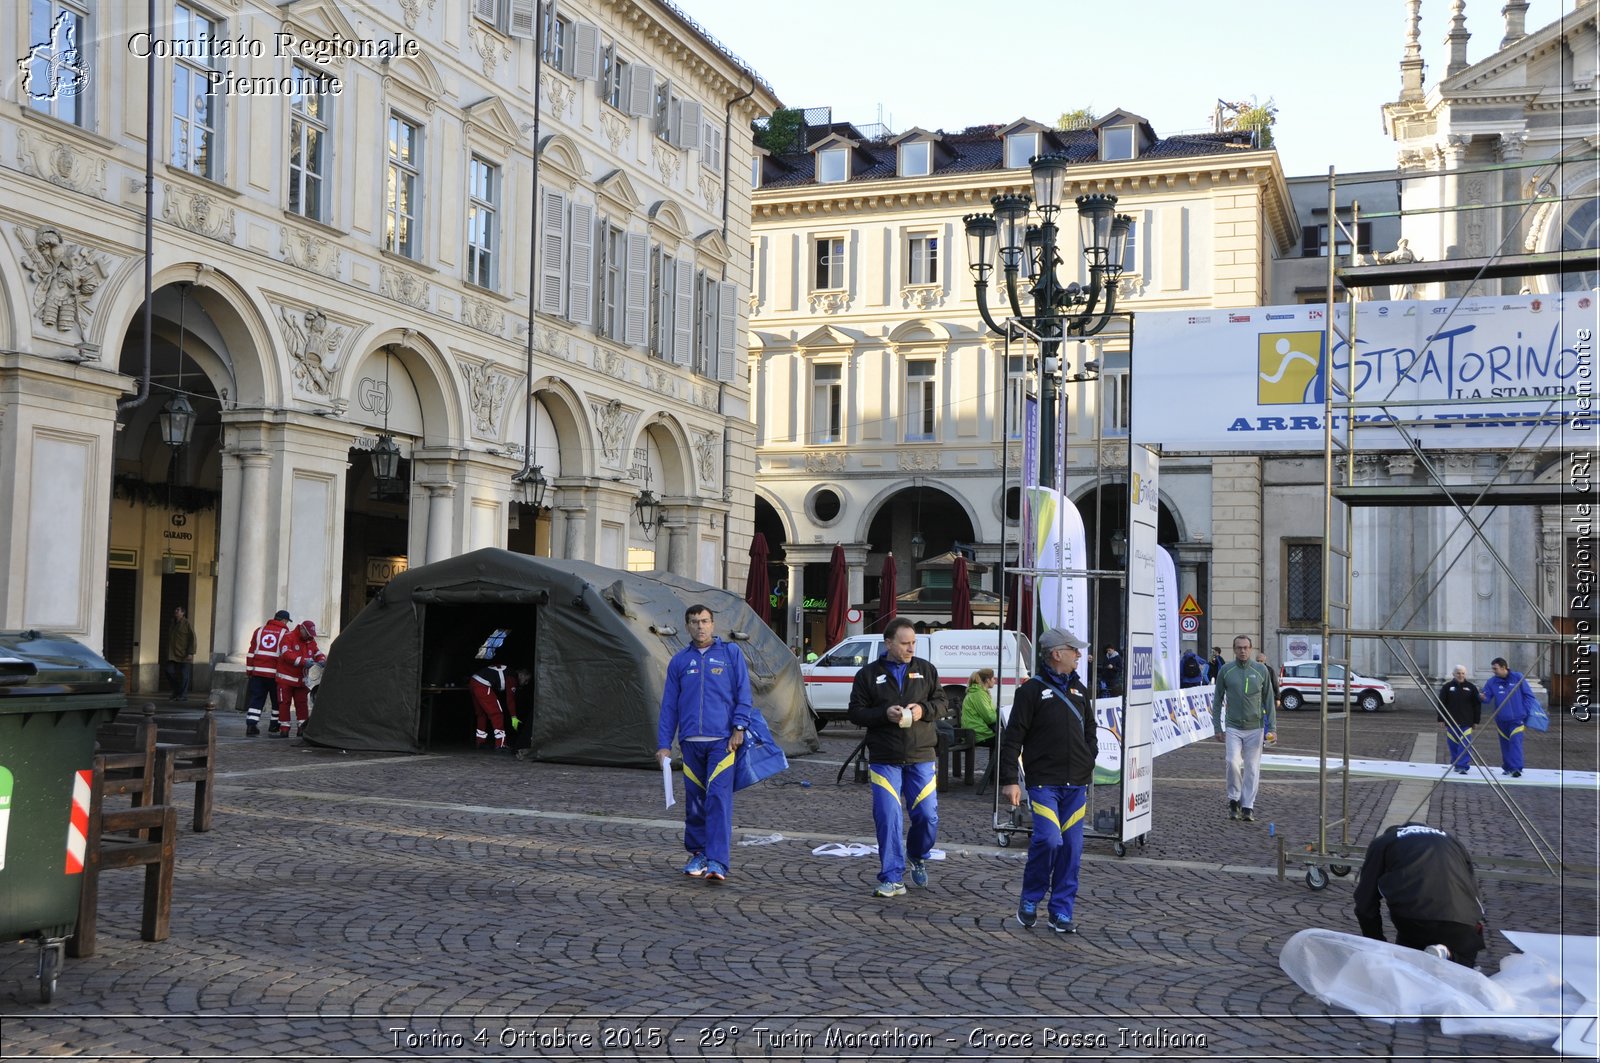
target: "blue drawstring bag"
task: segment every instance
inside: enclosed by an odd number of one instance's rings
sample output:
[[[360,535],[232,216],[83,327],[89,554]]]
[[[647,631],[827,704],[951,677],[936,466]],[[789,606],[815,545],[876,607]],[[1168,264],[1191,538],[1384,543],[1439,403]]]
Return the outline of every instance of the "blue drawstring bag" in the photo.
[[[746,732],[745,741],[740,747],[736,758],[734,788],[736,792],[788,769],[788,762],[785,754],[773,737],[767,724],[759,709],[753,708]]]
[[[1544,732],[1548,731],[1550,722],[1546,709],[1535,700],[1530,698],[1531,705],[1528,716],[1525,722],[1525,727],[1530,730]]]

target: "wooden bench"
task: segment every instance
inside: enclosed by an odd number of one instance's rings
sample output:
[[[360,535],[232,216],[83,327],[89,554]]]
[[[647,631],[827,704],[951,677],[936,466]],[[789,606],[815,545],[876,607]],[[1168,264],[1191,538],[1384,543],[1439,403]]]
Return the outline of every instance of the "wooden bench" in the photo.
[[[213,704],[209,702],[201,716],[155,714],[157,733],[157,755],[171,760],[171,775],[167,790],[157,795],[157,803],[167,804],[174,803],[175,795],[170,786],[195,783],[193,830],[198,833],[211,830],[217,727]],[[155,707],[147,705],[146,712],[153,712]]]
[[[126,753],[100,754],[94,758],[80,899],[75,934],[67,941],[67,955],[86,958],[95,952],[100,872],[111,868],[145,867],[141,939],[160,942],[169,936],[171,898],[175,861],[176,809],[168,804],[135,804],[128,808],[106,807],[106,799],[126,795],[136,801],[151,793],[171,793],[171,759],[144,749]],[[135,787],[130,774],[144,765],[150,765],[150,773]]]

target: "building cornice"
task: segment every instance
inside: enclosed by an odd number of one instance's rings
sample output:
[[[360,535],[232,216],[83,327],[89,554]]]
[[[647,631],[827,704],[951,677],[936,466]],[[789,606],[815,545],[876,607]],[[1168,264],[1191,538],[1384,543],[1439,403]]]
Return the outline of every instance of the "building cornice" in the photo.
[[[668,6],[656,3],[643,3],[638,0],[603,0],[613,17],[628,28],[630,40],[647,42],[655,55],[669,59],[700,81],[719,109],[748,90],[753,90],[738,108],[738,118],[747,122],[758,116],[773,113],[782,103],[753,70],[742,66],[717,45],[703,37],[697,29]]]
[[[946,207],[987,208],[991,196],[1011,192],[1032,192],[1031,176],[1024,170],[998,170],[915,179],[887,178],[880,181],[857,181],[836,186],[810,185],[756,190],[751,194],[754,219],[862,213],[877,210],[914,209]],[[1276,153],[1255,151],[1224,159],[1213,156],[1195,157],[1192,166],[1175,170],[1171,160],[1070,169],[1063,199],[1094,192],[1155,194],[1244,185],[1278,185],[1287,201],[1287,188]]]

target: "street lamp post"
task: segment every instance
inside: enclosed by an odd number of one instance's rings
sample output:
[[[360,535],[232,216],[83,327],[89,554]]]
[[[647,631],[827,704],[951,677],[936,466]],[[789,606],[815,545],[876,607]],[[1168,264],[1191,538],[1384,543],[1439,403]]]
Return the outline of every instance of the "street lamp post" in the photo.
[[[992,197],[993,213],[967,215],[964,220],[971,269],[981,318],[995,334],[1014,336],[1013,321],[1040,340],[1041,418],[1040,471],[1055,484],[1058,458],[1055,448],[1061,345],[1066,338],[1083,339],[1101,332],[1112,318],[1131,217],[1115,213],[1116,195],[1097,193],[1076,196],[1083,251],[1089,273],[1088,285],[1072,280],[1063,284],[1056,271],[1064,262],[1058,251],[1058,224],[1068,163],[1065,155],[1048,154],[1030,160],[1034,195],[1008,193]],[[1010,321],[996,323],[988,303],[988,283],[996,265],[997,253]],[[1024,313],[1024,296],[1031,300],[1030,312]]]

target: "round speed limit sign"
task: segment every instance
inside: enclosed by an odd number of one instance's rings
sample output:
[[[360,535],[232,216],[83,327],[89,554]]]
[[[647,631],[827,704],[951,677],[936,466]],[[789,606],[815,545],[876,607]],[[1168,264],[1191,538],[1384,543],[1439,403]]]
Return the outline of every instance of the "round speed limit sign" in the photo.
[[[1184,616],[1180,618],[1180,627],[1182,632],[1186,634],[1197,634],[1198,626],[1197,618],[1193,616]]]

